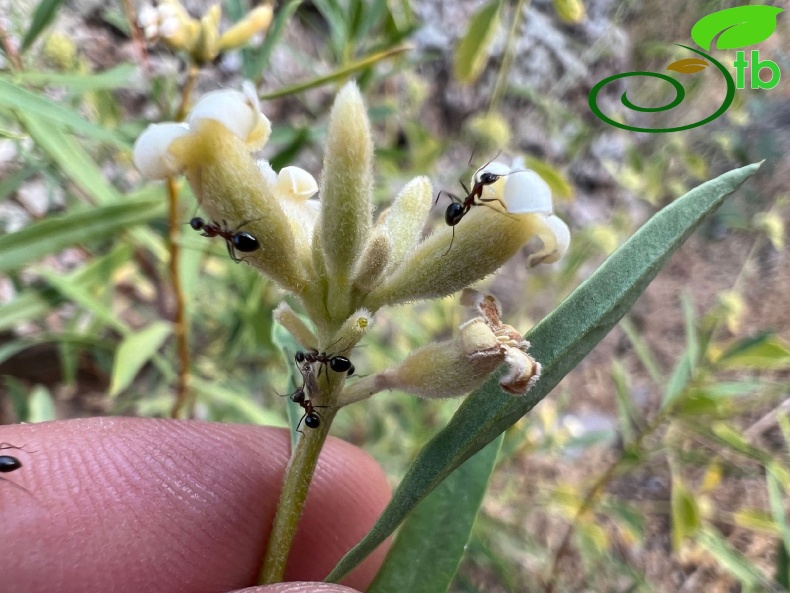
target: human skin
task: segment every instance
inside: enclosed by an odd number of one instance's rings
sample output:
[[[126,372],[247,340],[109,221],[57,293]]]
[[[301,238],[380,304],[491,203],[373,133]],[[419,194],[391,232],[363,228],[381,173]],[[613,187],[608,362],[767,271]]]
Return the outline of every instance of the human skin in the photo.
[[[289,434],[284,430],[257,426],[133,418],[92,418],[36,424],[0,426],[0,441],[22,449],[3,449],[0,453],[18,458],[24,467],[2,476],[0,483],[0,593],[84,593],[112,591],[116,593],[225,593],[255,584],[289,455]],[[391,497],[384,472],[364,450],[330,437],[322,452],[287,568],[285,581],[321,581],[343,555],[369,530]],[[352,591],[342,586],[300,582],[250,588],[244,592],[279,593]],[[370,583],[386,552],[383,546],[345,579],[344,584],[362,590]]]

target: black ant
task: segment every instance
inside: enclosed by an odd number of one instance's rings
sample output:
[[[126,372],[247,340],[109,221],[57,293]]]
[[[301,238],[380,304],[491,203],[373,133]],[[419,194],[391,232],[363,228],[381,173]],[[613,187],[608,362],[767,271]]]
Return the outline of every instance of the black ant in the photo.
[[[21,461],[15,457],[8,455],[0,455],[0,473],[9,473],[17,470],[23,467],[23,465]],[[16,449],[25,450],[20,447],[13,446],[8,443],[0,443],[0,450],[7,449]],[[0,478],[0,480],[7,482],[29,494],[30,494],[28,490],[12,481]]]
[[[316,349],[308,352],[297,351],[295,355],[295,361],[304,374],[304,369],[316,362],[321,364],[318,375],[320,376],[321,371],[327,364],[331,370],[338,373],[347,373],[348,377],[355,373],[355,368],[350,359],[344,356],[338,355],[328,356],[325,351],[319,353]]]
[[[200,217],[195,217],[190,220],[190,226],[197,231],[202,231],[202,236],[211,237],[219,236],[225,239],[229,255],[234,262],[239,263],[244,260],[236,257],[236,251],[247,253],[258,250],[260,246],[258,239],[251,234],[246,232],[239,232],[229,229],[224,219],[221,225],[215,222],[209,223]]]
[[[435,206],[442,194],[446,194],[452,201],[448,206],[445,212],[445,220],[447,225],[453,227],[451,243],[444,255],[450,252],[454,238],[454,228],[474,206],[489,202],[499,202],[506,211],[506,205],[498,198],[486,198],[482,197],[483,192],[485,187],[493,184],[502,177],[511,173],[499,174],[488,171],[482,171],[479,176],[475,176],[476,180],[470,191],[462,180],[460,182],[467,195],[462,199],[454,194],[445,190],[440,190],[434,204]],[[494,158],[481,168],[483,169],[492,163],[499,155],[498,153]]]
[[[2,455],[0,458],[0,473],[9,473],[16,470],[20,469],[22,467],[22,463],[16,458],[8,455]]]
[[[317,389],[315,382],[315,378],[309,365],[306,366],[302,365],[299,369],[303,377],[303,384],[289,395],[290,400],[303,408],[304,413],[297,426],[296,431],[303,432],[299,429],[303,421],[308,428],[315,429],[321,425],[321,418],[314,408],[323,408],[328,406],[315,406],[307,396],[308,383],[313,386],[313,389]]]
[[[8,473],[20,469],[23,464],[15,457],[8,455],[0,455],[0,473]],[[7,449],[18,449],[23,450],[22,448],[13,446],[8,443],[0,443],[0,450]]]

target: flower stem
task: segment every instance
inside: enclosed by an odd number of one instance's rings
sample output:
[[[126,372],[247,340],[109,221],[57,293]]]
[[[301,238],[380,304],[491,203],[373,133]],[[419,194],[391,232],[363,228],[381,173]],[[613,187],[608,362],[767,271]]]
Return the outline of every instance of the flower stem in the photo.
[[[190,360],[186,319],[185,302],[180,274],[180,248],[179,244],[180,228],[178,217],[178,188],[174,178],[167,178],[167,189],[169,209],[169,229],[168,233],[169,247],[169,274],[175,299],[174,328],[179,361],[177,374],[176,397],[171,413],[172,418],[179,418],[189,398],[189,376]]]
[[[181,230],[179,219],[178,201],[179,196],[178,187],[173,178],[168,178],[167,185],[169,212],[169,275],[175,298],[174,329],[179,360],[175,401],[171,411],[171,417],[176,418],[181,416],[189,399],[189,377],[190,359],[186,320],[185,301],[180,274],[180,252],[179,241]],[[199,67],[193,64],[189,68],[187,78],[181,94],[181,101],[176,116],[176,121],[181,121],[185,116],[199,71]]]
[[[315,430],[307,429],[299,441],[285,472],[285,477],[274,521],[269,535],[268,546],[259,578],[259,584],[266,585],[283,581],[287,562],[320,453],[329,431],[335,412],[329,411],[322,414],[320,428]]]
[[[20,71],[23,69],[21,60],[13,41],[11,39],[0,21],[0,45],[3,49],[7,58],[10,69],[16,71]]]

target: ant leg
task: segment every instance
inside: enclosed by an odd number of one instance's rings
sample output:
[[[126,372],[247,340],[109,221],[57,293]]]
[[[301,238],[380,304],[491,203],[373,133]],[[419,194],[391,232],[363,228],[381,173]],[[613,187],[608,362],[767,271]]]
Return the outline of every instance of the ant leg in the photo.
[[[241,259],[237,257],[234,249],[232,244],[230,240],[226,239],[226,245],[228,253],[231,258],[234,262],[238,264],[242,262],[243,258]]]
[[[443,257],[447,255],[451,249],[452,245],[454,241],[454,232],[455,226],[453,226],[451,227],[452,231],[452,236],[450,246],[449,246],[447,251],[443,254]]]
[[[482,197],[478,198],[480,202],[499,202],[505,211],[507,211],[507,207],[506,206],[502,200],[498,198],[485,198]]]

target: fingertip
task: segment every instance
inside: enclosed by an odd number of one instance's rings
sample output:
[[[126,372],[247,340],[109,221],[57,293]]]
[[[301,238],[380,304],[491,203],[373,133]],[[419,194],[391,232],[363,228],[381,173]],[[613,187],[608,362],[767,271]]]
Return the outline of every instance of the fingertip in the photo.
[[[290,452],[288,432],[265,427],[129,418],[100,418],[0,427],[0,441],[26,446],[18,455],[24,466],[8,477],[28,492],[0,487],[0,522],[9,540],[16,542],[0,556],[0,571],[3,581],[29,593],[51,590],[53,574],[63,586],[60,593],[93,590],[179,592],[216,592],[248,586],[256,580]],[[383,471],[367,453],[338,439],[329,438],[322,453],[287,571],[287,578],[321,580],[338,560],[368,531],[389,499],[389,488]],[[382,557],[383,550],[350,576],[347,582],[363,590],[374,576]]]
[[[313,582],[290,582],[249,588],[231,593],[360,593],[356,589],[333,583]]]

